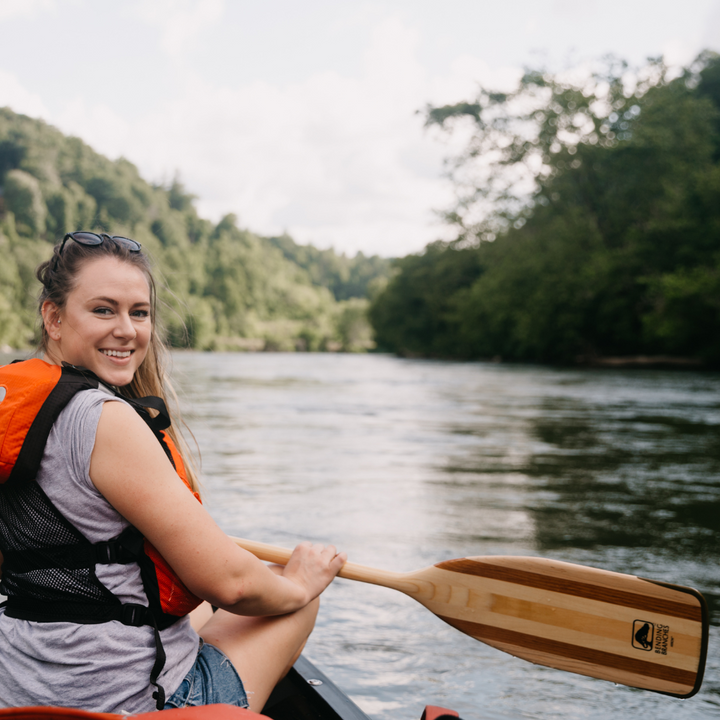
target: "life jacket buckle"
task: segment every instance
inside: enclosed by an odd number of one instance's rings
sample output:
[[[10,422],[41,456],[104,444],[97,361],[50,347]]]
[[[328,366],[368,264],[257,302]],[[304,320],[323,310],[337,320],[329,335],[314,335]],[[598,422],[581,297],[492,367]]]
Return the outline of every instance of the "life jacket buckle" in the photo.
[[[99,542],[95,544],[96,550],[96,562],[103,564],[112,564],[118,562],[119,549],[117,543],[112,541],[106,541],[104,542]]]
[[[140,627],[148,623],[146,621],[149,609],[148,607],[136,604],[129,603],[122,606],[121,621],[124,625],[136,627]]]
[[[137,560],[137,552],[135,552],[123,543],[120,538],[116,538],[109,541],[103,541],[94,544],[95,548],[95,562],[102,564],[127,564]]]

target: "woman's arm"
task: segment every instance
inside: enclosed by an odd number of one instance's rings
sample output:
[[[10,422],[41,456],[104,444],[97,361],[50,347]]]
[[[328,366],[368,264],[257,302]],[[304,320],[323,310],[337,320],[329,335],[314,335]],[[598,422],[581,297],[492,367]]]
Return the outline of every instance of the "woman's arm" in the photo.
[[[90,476],[97,489],[119,513],[142,532],[156,548],[194,594],[228,611],[243,615],[279,615],[299,609],[319,595],[332,580],[347,559],[344,553],[336,554],[334,547],[303,543],[297,547],[281,574],[276,574],[251,554],[240,548],[226,536],[183,484],[151,431],[135,411],[125,403],[109,401],[104,404],[91,457]]]

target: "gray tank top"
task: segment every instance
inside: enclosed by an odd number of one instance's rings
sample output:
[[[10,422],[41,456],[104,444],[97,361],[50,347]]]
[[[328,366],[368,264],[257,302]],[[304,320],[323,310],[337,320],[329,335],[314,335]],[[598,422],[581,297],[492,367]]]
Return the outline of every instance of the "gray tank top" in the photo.
[[[51,705],[114,713],[140,713],[155,710],[149,678],[156,654],[153,630],[149,626],[131,627],[116,621],[91,625],[68,623],[39,623],[7,617],[0,609],[0,707]],[[104,389],[79,392],[61,413],[52,429],[46,446],[37,481],[60,512],[92,542],[107,540],[117,535],[129,524],[96,489],[89,476],[90,461],[103,403],[117,399]],[[176,690],[195,660],[200,640],[186,617],[160,633],[167,660],[159,679],[168,697]],[[97,578],[123,602],[148,604],[137,565],[96,565]]]

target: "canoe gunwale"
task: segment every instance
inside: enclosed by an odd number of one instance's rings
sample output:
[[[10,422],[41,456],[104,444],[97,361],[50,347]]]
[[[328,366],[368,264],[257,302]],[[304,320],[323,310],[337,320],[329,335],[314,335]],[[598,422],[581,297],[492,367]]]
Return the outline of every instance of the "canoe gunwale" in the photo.
[[[278,683],[261,713],[274,720],[286,720],[286,718],[304,718],[304,715],[287,715],[288,706],[302,704],[312,708],[314,712],[312,717],[321,720],[371,720],[368,716],[336,685],[306,657],[301,656],[285,678]]]

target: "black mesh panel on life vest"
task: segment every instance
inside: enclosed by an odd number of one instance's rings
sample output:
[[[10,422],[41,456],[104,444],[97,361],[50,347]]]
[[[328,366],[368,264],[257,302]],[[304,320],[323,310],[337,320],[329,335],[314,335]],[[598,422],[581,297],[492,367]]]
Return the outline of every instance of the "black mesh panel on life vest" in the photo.
[[[57,551],[60,546],[70,546],[74,548],[92,548],[92,544],[59,512],[36,482],[26,482],[0,487],[0,546],[4,559],[0,589],[8,598],[8,613],[11,617],[20,609],[25,613],[34,614],[33,609],[42,610],[42,620],[50,620],[47,614],[67,620],[75,616],[82,618],[84,622],[102,622],[113,609],[122,604],[95,576],[94,563],[78,568],[78,562],[68,562],[69,567],[57,567]],[[32,553],[32,562],[28,562],[23,553],[27,549]],[[68,555],[72,558],[72,550],[68,547]],[[13,599],[18,598],[17,607]]]
[[[86,624],[99,623],[115,620],[131,626],[150,625],[153,630],[156,649],[156,656],[149,679],[156,689],[153,693],[158,711],[164,708],[165,692],[158,679],[166,660],[158,625],[158,615],[148,607],[134,604],[124,604],[99,581],[94,570],[96,562],[140,562],[141,567],[148,561],[142,550],[142,535],[131,525],[114,541],[93,544],[63,516],[35,481],[26,481],[0,487],[0,549],[4,555],[0,591],[8,595],[6,616],[39,622],[76,622]],[[165,628],[176,619],[160,614]]]

